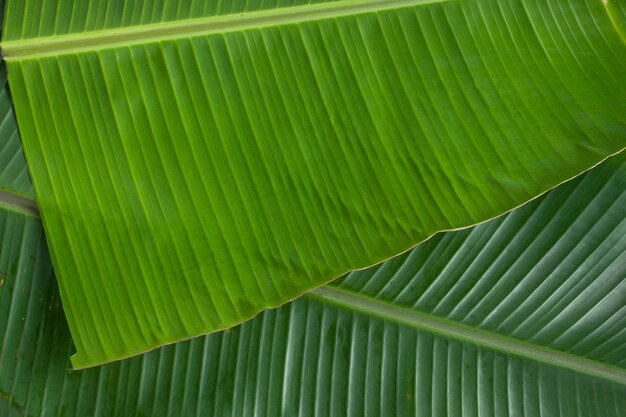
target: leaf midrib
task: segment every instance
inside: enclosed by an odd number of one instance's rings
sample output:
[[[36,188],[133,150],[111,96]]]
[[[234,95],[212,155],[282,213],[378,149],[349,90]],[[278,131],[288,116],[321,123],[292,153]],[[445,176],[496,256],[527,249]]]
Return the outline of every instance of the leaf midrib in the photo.
[[[11,191],[1,188],[0,189],[0,208],[9,210],[39,218],[40,216],[38,207],[36,202],[32,199]]]
[[[186,37],[228,32],[329,18],[407,7],[423,4],[446,2],[455,0],[340,0],[338,1],[287,7],[250,12],[143,25],[137,25],[120,28],[19,40],[4,41],[1,46],[4,59],[8,61],[100,49],[111,47]]]
[[[448,320],[428,314],[393,305],[365,295],[348,291],[329,284],[311,291],[308,295],[337,305],[344,308],[365,313],[447,337],[530,359],[626,385],[626,370],[577,355],[556,350]]]

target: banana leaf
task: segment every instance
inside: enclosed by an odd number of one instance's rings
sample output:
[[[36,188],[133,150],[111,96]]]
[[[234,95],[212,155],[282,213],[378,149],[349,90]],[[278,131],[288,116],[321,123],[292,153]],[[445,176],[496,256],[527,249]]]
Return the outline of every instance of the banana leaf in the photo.
[[[0,193],[6,191],[26,197],[33,198],[32,186],[25,161],[9,91],[8,89],[6,69],[4,63],[0,63],[0,70],[0,169]],[[0,3],[0,10],[4,11],[2,1]]]
[[[353,272],[336,282],[275,310],[268,310],[244,324],[222,332],[162,347],[140,356],[89,369],[67,372],[73,347],[38,218],[17,212],[0,212],[0,269],[6,273],[0,292],[0,409],[8,416],[117,416],[350,416],[540,416],[620,417],[626,413],[626,365],[623,348],[626,342],[624,306],[626,253],[626,155],[621,154],[513,212],[470,229],[440,234],[406,254],[369,269]]]
[[[411,248],[438,231],[470,226],[501,214],[593,166],[626,146],[625,82],[626,54],[620,6],[613,2],[506,0],[425,1],[421,0],[263,1],[137,1],[9,0],[2,45],[24,147],[77,355],[72,362],[75,368],[94,366],[239,323],[270,307],[276,307],[351,270],[370,266]]]

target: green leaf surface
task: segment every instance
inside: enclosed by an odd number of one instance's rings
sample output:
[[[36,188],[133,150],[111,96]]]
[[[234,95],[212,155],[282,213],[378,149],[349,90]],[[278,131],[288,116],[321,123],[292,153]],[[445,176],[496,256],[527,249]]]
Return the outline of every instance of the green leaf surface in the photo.
[[[329,285],[350,293],[354,293],[395,306],[417,311],[528,342],[575,354],[625,368],[626,324],[626,153],[622,152],[580,178],[567,182],[543,196],[506,215],[469,229],[436,235],[411,251],[375,267],[353,272]]]
[[[626,252],[623,236],[607,246],[626,225],[626,214],[616,206],[624,207],[626,172],[623,154],[503,217],[465,231],[448,232],[379,267],[346,275],[339,285],[328,286],[275,310],[268,310],[252,320],[226,331],[163,347],[140,356],[94,368],[68,372],[72,344],[38,220],[16,213],[0,212],[0,236],[3,243],[0,261],[0,270],[10,270],[0,289],[0,410],[5,407],[7,416],[96,417],[175,416],[327,416],[331,417],[422,416],[500,416],[619,417],[626,413],[626,375],[623,350],[626,338],[622,325],[605,325],[607,318],[594,312],[608,312],[625,287],[623,268]],[[549,292],[541,283],[552,281],[553,271],[538,261],[539,280],[521,280],[514,274],[502,274],[500,284],[546,295],[543,308],[569,312],[550,294],[561,294],[564,289],[586,297],[577,297],[578,315],[544,316],[552,328],[590,326],[596,329],[591,335],[600,344],[618,346],[616,356],[598,354],[599,350],[583,351],[574,345],[559,346],[494,330],[461,318],[457,320],[420,304],[410,307],[397,297],[395,306],[388,302],[399,288],[372,292],[384,274],[388,283],[406,282],[406,289],[449,281],[455,289],[462,283],[451,268],[457,259],[470,257],[483,264],[484,256],[469,256],[466,251],[474,248],[482,254],[503,234],[510,240],[510,248],[497,252],[501,263],[506,257],[512,265],[529,246],[521,242],[554,241],[561,237],[609,253],[612,248],[620,252],[611,270],[592,251],[562,260],[558,289]],[[549,225],[546,229],[511,226],[515,219],[524,218],[531,224],[548,210],[562,215],[566,233]],[[478,306],[489,306],[498,295],[503,306],[513,294],[521,307],[530,298],[518,290],[480,298]],[[593,272],[600,297],[587,303],[589,285],[580,277]],[[450,268],[440,269],[422,255],[438,252],[440,259],[450,259]],[[476,274],[476,288],[493,284],[488,270]],[[441,294],[425,292],[433,302],[445,300],[454,289]],[[608,213],[600,218],[588,217],[602,208]],[[493,236],[486,240],[476,240],[475,234]],[[553,331],[555,337],[572,333]],[[520,271],[520,264],[507,269]]]
[[[32,186],[25,161],[18,129],[8,88],[6,69],[3,62],[0,66],[0,193],[3,190],[29,197],[33,196]],[[4,5],[0,2],[0,9]]]
[[[278,306],[353,269],[369,266],[400,253],[438,231],[472,225],[505,212],[603,160],[626,146],[625,84],[626,46],[606,5],[601,2],[542,2],[530,0],[398,1],[369,0],[328,2],[299,6],[259,1],[254,13],[233,4],[233,10],[180,16],[165,10],[144,17],[147,10],[162,3],[80,2],[11,3],[3,45],[20,128],[69,323],[78,350],[73,366],[86,367],[129,356],[157,346],[232,326],[268,307]],[[106,6],[111,13],[105,22],[95,19]],[[140,24],[173,19],[177,20],[146,26]]]
[[[238,14],[319,3],[331,3],[337,0],[272,0],[268,1],[256,0],[183,0],[179,1],[163,0],[135,0],[131,2],[120,0],[89,2],[77,2],[73,0],[26,0],[22,1],[8,1],[8,18],[11,22],[6,31],[6,39],[26,39],[78,33],[136,26],[214,16]]]

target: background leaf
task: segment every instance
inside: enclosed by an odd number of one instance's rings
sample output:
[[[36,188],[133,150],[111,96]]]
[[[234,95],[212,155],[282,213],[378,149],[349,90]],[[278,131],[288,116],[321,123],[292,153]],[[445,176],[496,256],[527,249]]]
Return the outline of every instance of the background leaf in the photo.
[[[23,196],[32,197],[33,193],[32,186],[24,158],[23,152],[8,87],[4,62],[0,66],[0,115],[2,115],[0,122],[0,192],[3,190],[19,194]],[[4,10],[2,2],[0,4],[0,10]]]

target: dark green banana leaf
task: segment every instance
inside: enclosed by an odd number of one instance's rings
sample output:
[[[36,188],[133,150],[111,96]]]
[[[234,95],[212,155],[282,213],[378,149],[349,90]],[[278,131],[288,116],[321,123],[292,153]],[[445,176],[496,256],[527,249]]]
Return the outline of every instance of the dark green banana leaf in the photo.
[[[458,0],[225,1],[9,0],[2,46],[25,150],[77,354],[72,364],[86,367],[137,354],[157,346],[228,327],[254,316],[265,308],[278,306],[355,268],[367,267],[404,251],[438,231],[472,225],[504,213],[625,148],[626,50],[619,7],[614,1]],[[482,316],[485,327],[516,333],[517,315],[499,329],[491,317],[472,310],[472,297],[456,310],[444,311],[455,318],[467,311],[469,320]]]
[[[7,191],[23,196],[32,198],[33,194],[32,187],[23,154],[21,143],[7,83],[6,69],[3,62],[0,66],[0,184],[0,193]],[[3,10],[3,3],[0,3],[0,10]]]

